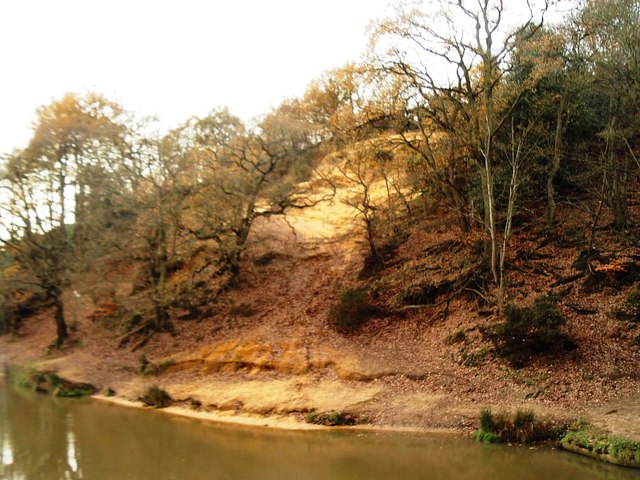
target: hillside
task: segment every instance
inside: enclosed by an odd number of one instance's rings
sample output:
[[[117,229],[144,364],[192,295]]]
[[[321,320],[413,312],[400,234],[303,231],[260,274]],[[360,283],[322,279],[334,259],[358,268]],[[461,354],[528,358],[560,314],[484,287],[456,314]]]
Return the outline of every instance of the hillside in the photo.
[[[122,345],[122,332],[112,318],[118,303],[136,296],[135,278],[140,265],[113,256],[97,260],[95,268],[77,276],[64,296],[73,327],[72,340],[62,351],[48,348],[55,335],[51,308],[24,320],[17,337],[0,337],[3,362],[35,365],[71,380],[91,382],[101,390],[112,388],[120,399],[135,400],[153,383],[164,387],[178,404],[225,417],[266,416],[300,421],[306,412],[336,410],[366,416],[375,427],[473,429],[482,406],[511,411],[522,406],[559,419],[584,417],[619,434],[640,439],[640,333],[634,310],[620,321],[615,311],[622,310],[638,282],[640,251],[634,230],[623,236],[604,228],[596,230],[593,252],[584,255],[589,219],[568,206],[559,211],[559,228],[549,232],[538,227],[542,212],[533,207],[522,211],[515,228],[508,260],[510,302],[530,306],[536,296],[556,294],[560,311],[567,320],[564,330],[572,343],[568,349],[532,357],[522,369],[497,355],[490,333],[502,320],[494,306],[481,298],[494,293],[479,273],[480,243],[474,235],[462,236],[446,210],[402,219],[402,234],[382,241],[385,267],[363,276],[366,248],[361,233],[351,227],[353,211],[336,198],[333,203],[300,211],[288,217],[288,224],[277,216],[257,224],[247,250],[237,284],[213,303],[205,316],[175,320],[175,333],[158,333],[143,347],[133,352],[134,341]],[[343,290],[361,285],[378,312],[354,329],[335,328],[330,313]],[[188,266],[172,274],[174,281],[188,276]]]

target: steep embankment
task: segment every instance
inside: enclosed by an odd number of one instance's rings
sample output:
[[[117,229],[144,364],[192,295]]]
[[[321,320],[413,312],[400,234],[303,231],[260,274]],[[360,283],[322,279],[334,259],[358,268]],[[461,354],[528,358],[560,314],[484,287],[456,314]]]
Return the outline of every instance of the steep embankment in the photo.
[[[108,328],[109,302],[134,294],[133,266],[120,265],[101,280],[80,278],[65,295],[75,343],[60,352],[46,349],[54,335],[50,312],[45,310],[24,321],[19,337],[0,339],[4,362],[31,363],[72,380],[91,382],[102,389],[112,388],[121,399],[136,400],[149,385],[160,384],[179,405],[233,418],[238,415],[273,415],[301,420],[305,412],[338,410],[364,416],[375,426],[474,429],[479,409],[489,406],[500,411],[526,407],[545,415],[564,418],[583,417],[616,433],[640,440],[640,334],[634,321],[616,319],[614,313],[623,307],[636,279],[598,268],[616,262],[632,270],[640,254],[638,247],[605,231],[597,233],[598,251],[585,256],[583,232],[586,221],[574,212],[562,212],[563,230],[552,234],[536,230],[536,219],[542,212],[534,212],[516,228],[508,261],[512,301],[525,304],[544,292],[559,296],[559,308],[568,320],[567,331],[577,347],[564,353],[534,359],[528,367],[517,369],[497,357],[487,332],[501,320],[481,296],[492,293],[476,278],[479,240],[459,233],[443,213],[412,218],[403,241],[386,249],[385,269],[358,281],[365,249],[358,232],[351,230],[353,211],[337,200],[333,204],[302,211],[288,219],[296,234],[279,218],[257,225],[238,285],[222,297],[206,318],[176,321],[176,334],[157,334],[140,352],[118,347],[118,332]],[[330,324],[329,309],[343,289],[363,283],[381,312],[354,331],[339,332]]]

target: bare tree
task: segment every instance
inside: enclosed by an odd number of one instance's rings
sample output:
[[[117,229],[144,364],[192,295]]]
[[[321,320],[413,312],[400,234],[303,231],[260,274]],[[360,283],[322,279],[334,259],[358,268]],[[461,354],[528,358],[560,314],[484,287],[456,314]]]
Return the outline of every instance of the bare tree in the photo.
[[[337,167],[343,179],[347,181],[349,187],[347,196],[342,200],[345,204],[355,209],[362,222],[364,229],[364,235],[368,247],[370,260],[372,265],[379,265],[383,260],[376,243],[376,215],[378,208],[373,201],[372,192],[375,182],[380,179],[378,168],[372,168],[372,160],[364,151],[355,151],[349,156],[342,166]]]
[[[434,127],[463,140],[462,148],[468,158],[475,166],[480,181],[484,214],[483,225],[488,237],[487,250],[488,263],[494,281],[499,284],[499,240],[494,173],[497,163],[495,148],[496,137],[510,116],[521,95],[531,85],[523,83],[520,91],[507,97],[498,93],[508,69],[509,61],[519,39],[533,34],[541,27],[544,13],[548,5],[545,0],[537,13],[530,2],[524,3],[528,15],[518,28],[508,32],[505,22],[506,5],[502,0],[479,0],[472,2],[449,0],[421,9],[400,10],[396,20],[380,23],[373,37],[378,48],[388,47],[380,61],[381,68],[404,78],[411,87],[408,91],[420,123],[426,117]],[[424,11],[436,11],[434,15],[426,15]]]
[[[278,122],[273,118],[254,131],[250,131],[236,118],[223,111],[214,113],[203,119],[195,119],[193,125],[196,140],[191,154],[198,156],[202,168],[200,181],[193,198],[195,224],[189,231],[200,240],[215,240],[221,255],[221,270],[231,272],[232,276],[239,274],[240,260],[256,218],[285,214],[288,210],[306,208],[331,198],[334,194],[331,188],[323,194],[313,194],[318,186],[332,187],[325,179],[312,172],[311,158],[306,155],[307,149],[313,147],[306,138],[295,135],[297,131],[287,124]],[[312,178],[302,187],[296,184],[302,179],[300,174]]]
[[[68,337],[68,329],[66,324],[62,294],[68,279],[69,262],[72,250],[68,232],[69,226],[63,222],[66,215],[59,196],[60,188],[60,178],[53,172],[42,168],[19,151],[6,160],[1,179],[6,200],[2,206],[2,224],[4,249],[10,252],[20,269],[19,282],[43,292],[47,300],[53,303],[56,328],[56,345],[60,348]]]

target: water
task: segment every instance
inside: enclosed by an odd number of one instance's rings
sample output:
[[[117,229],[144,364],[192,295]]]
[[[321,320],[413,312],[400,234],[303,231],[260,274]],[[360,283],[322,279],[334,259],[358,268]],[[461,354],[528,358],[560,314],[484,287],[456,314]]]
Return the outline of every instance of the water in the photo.
[[[551,449],[483,445],[458,437],[346,432],[289,432],[222,426],[86,400],[56,399],[0,384],[0,479],[12,480],[105,479],[165,480],[218,479],[302,480],[413,479],[446,480],[450,479],[481,480],[631,479],[640,480],[640,471],[607,465],[572,454]]]

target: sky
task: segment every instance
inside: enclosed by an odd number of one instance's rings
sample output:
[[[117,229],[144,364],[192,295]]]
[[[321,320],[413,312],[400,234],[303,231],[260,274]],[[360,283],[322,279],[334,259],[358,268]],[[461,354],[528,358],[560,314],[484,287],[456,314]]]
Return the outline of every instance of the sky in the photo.
[[[155,115],[165,128],[177,126],[192,115],[203,115],[217,107],[227,106],[232,113],[247,121],[266,113],[286,99],[302,95],[311,81],[326,71],[359,59],[366,49],[368,39],[366,27],[372,19],[391,16],[387,0],[0,0],[0,154],[26,146],[30,137],[36,109],[62,97],[67,92],[84,93],[90,91],[101,93],[139,115]]]

